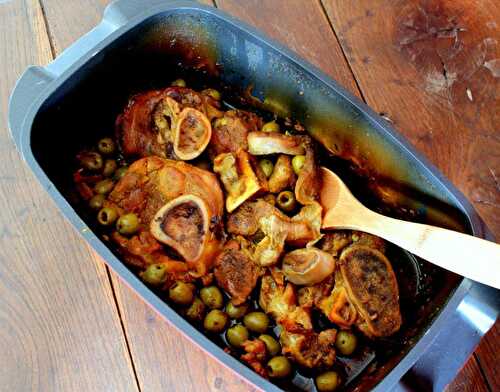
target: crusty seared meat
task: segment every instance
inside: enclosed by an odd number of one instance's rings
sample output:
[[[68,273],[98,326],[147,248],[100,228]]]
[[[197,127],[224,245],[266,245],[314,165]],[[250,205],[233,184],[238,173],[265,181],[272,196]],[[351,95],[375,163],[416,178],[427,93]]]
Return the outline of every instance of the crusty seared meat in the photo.
[[[209,154],[212,159],[222,153],[236,153],[239,149],[248,150],[247,137],[248,133],[259,130],[262,126],[262,121],[260,117],[253,113],[240,110],[231,110],[224,113],[223,117],[214,122],[212,133],[212,137],[209,148]]]
[[[301,333],[295,333],[283,331],[280,336],[280,342],[283,348],[282,350],[285,355],[301,365],[308,368],[325,367],[331,367],[335,361],[336,355],[334,347],[337,331],[334,329],[328,329],[320,332],[309,331]]]
[[[330,253],[335,257],[339,257],[343,249],[352,244],[363,245],[370,247],[384,253],[386,248],[386,242],[381,238],[364,232],[345,230],[338,230],[326,233],[321,241],[321,244],[320,248]]]
[[[133,96],[122,114],[118,116],[115,126],[115,134],[124,155],[128,157],[137,157],[154,156],[174,158],[172,133],[176,119],[184,108],[191,108],[198,111],[210,120],[223,114],[218,110],[220,104],[209,96],[194,91],[188,88],[178,87],[170,87],[163,90],[153,90]]]
[[[139,217],[142,225],[148,226],[155,215],[164,205],[180,196],[190,194],[198,197],[203,200],[206,207],[206,213],[209,224],[209,230],[206,234],[203,244],[203,250],[197,260],[186,260],[191,269],[196,269],[202,276],[213,262],[212,258],[217,251],[221,240],[219,224],[221,224],[224,205],[222,192],[214,174],[180,161],[176,161],[155,157],[148,157],[136,161],[131,165],[122,179],[118,182],[108,198],[109,201],[125,212],[135,212]]]
[[[248,257],[246,253],[241,250],[229,245],[220,253],[216,260],[214,274],[218,285],[223,288],[231,297],[231,302],[235,305],[240,305],[245,302],[255,286],[260,275],[260,268]]]
[[[399,330],[402,321],[399,305],[399,294],[398,287],[394,272],[389,261],[380,251],[363,245],[354,245],[342,252],[340,259],[340,268],[343,284],[347,291],[349,297],[359,314],[356,324],[363,333],[370,337],[379,337],[388,336]]]

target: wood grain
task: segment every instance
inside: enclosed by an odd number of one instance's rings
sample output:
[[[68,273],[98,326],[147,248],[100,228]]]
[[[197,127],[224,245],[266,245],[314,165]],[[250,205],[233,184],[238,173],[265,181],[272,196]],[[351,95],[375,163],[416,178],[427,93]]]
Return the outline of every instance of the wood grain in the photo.
[[[88,248],[59,214],[53,204],[21,160],[11,140],[7,126],[8,98],[16,80],[29,64],[44,64],[51,60],[51,52],[42,14],[38,1],[16,1],[0,2],[0,68],[2,75],[0,91],[0,241],[0,343],[2,350],[0,357],[0,389],[7,391],[38,391],[101,390],[136,391],[137,386],[128,357],[125,342],[106,270],[101,263],[93,263]]]
[[[377,111],[386,113],[392,120],[395,126],[450,178],[452,182],[468,196],[493,232],[498,236],[500,232],[500,142],[498,126],[500,118],[500,59],[500,3],[492,0],[479,1],[461,0],[433,0],[422,2],[409,0],[351,1],[324,0],[324,4],[350,65],[368,104]]]
[[[447,386],[445,390],[447,392],[488,392],[489,390],[484,378],[482,375],[480,368],[477,361],[471,359],[464,366],[459,374],[454,381],[454,382]]]
[[[496,391],[500,390],[500,363],[498,359],[500,351],[500,321],[497,321],[495,325],[486,335],[481,342],[475,353],[475,355],[489,384],[492,391]]]

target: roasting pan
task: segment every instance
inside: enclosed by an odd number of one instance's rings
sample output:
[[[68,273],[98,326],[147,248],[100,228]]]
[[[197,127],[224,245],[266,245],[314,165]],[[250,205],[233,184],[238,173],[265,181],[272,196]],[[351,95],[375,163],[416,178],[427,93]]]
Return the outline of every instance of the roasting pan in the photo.
[[[267,381],[233,358],[193,327],[143,284],[116,256],[97,235],[92,224],[72,198],[69,167],[77,150],[113,129],[114,120],[132,93],[166,85],[176,77],[185,77],[189,84],[202,87],[206,85],[223,89],[228,97],[248,96],[244,104],[259,110],[269,110],[283,117],[290,116],[302,122],[315,138],[327,148],[322,162],[333,167],[365,203],[387,214],[457,229],[484,238],[491,238],[485,226],[468,201],[392,127],[363,103],[317,69],[288,50],[242,22],[217,9],[201,5],[193,1],[117,0],[106,8],[102,22],[45,67],[29,66],[18,82],[10,98],[9,123],[12,136],[23,158],[64,215],[105,261],[137,294],[163,317],[214,358],[261,390],[278,391],[279,387]],[[406,332],[399,336],[401,343],[386,356],[379,358],[346,387],[351,390],[440,390],[453,379],[481,338],[495,321],[499,307],[497,291],[435,268],[418,259],[419,279],[416,294],[421,300],[410,321],[407,314]],[[304,389],[315,390],[313,385],[303,385]],[[407,282],[399,282],[404,291]]]

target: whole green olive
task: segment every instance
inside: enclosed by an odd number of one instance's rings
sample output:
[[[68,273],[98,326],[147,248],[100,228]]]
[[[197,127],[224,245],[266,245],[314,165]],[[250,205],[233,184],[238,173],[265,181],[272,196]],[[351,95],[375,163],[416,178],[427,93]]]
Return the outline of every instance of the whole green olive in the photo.
[[[196,297],[195,297],[192,303],[186,311],[186,317],[192,321],[201,322],[203,319],[205,311],[205,304],[202,302],[200,298]]]
[[[339,331],[336,337],[335,345],[339,352],[343,355],[351,355],[355,351],[357,344],[357,336],[352,333],[348,331]]]
[[[186,87],[186,83],[184,79],[179,78],[179,79],[174,80],[171,84],[173,86],[182,87]]]
[[[89,201],[89,207],[94,210],[98,211],[99,210],[103,207],[104,202],[106,198],[105,195],[101,194],[96,194],[98,195],[94,195]]]
[[[239,348],[249,337],[249,333],[246,327],[240,324],[237,324],[232,327],[229,328],[226,332],[226,338],[229,344],[234,347]]]
[[[292,369],[290,361],[284,356],[274,356],[267,364],[268,373],[271,378],[283,378],[289,376],[291,373]]]
[[[243,321],[245,326],[251,331],[259,333],[264,333],[267,329],[269,325],[269,318],[264,312],[251,312],[245,315]]]
[[[259,339],[263,341],[265,345],[270,357],[274,357],[275,356],[281,352],[281,346],[279,342],[273,337],[270,335],[264,334],[259,336]]]
[[[336,371],[328,371],[321,374],[316,377],[316,387],[319,392],[331,392],[336,390],[339,384],[339,377]]]
[[[226,313],[222,311],[217,309],[212,309],[206,316],[203,323],[204,327],[208,332],[217,333],[221,333],[225,328],[229,320],[229,319]]]
[[[123,235],[131,235],[137,232],[140,224],[138,216],[134,213],[128,213],[119,217],[117,221],[116,226],[118,232]]]
[[[297,176],[298,175],[299,175],[305,163],[305,155],[297,155],[292,158],[292,167]]]
[[[94,191],[99,194],[107,194],[113,190],[114,184],[113,180],[109,179],[105,179],[96,183],[94,187]]]
[[[99,211],[97,215],[97,219],[100,224],[104,226],[109,226],[113,224],[116,220],[118,218],[118,214],[117,210],[111,207],[104,207]]]
[[[203,89],[203,93],[209,96],[210,96],[216,100],[220,100],[221,99],[221,95],[219,91],[215,89],[209,88],[204,90]]]
[[[87,152],[79,155],[79,161],[83,168],[92,171],[97,171],[102,169],[103,165],[103,161],[102,157],[99,153],[93,152]]]
[[[211,309],[218,309],[222,308],[224,304],[223,300],[223,296],[221,292],[218,287],[214,286],[208,286],[210,287],[205,287],[200,290],[200,297],[205,304]]]
[[[112,154],[115,150],[115,145],[114,141],[111,138],[107,137],[100,140],[99,141],[97,146],[99,151],[100,152],[105,155],[107,155]]]
[[[115,172],[117,168],[117,164],[116,161],[111,159],[108,159],[104,162],[103,175],[107,177],[111,177]]]
[[[192,303],[194,299],[194,293],[195,289],[194,285],[180,281],[176,281],[174,285],[170,287],[169,292],[169,298],[175,303],[181,305],[188,305]]]
[[[278,194],[278,195],[276,199],[277,204],[280,209],[286,212],[290,212],[294,210],[295,209],[297,204],[296,201],[294,193],[290,191],[283,191]]]
[[[266,177],[267,178],[269,178],[271,175],[273,171],[274,167],[273,163],[269,160],[267,159],[263,159],[259,161],[259,166]]]
[[[262,131],[265,132],[278,132],[280,131],[280,127],[279,124],[274,121],[270,121],[270,122],[265,123],[262,128]]]
[[[115,171],[113,178],[116,181],[120,180],[126,173],[128,168],[127,166],[123,166],[119,168]]]
[[[147,283],[151,285],[157,286],[166,281],[167,275],[167,269],[166,264],[162,263],[156,263],[148,266],[145,271],[140,274],[141,278]]]
[[[247,304],[243,304],[239,306],[235,306],[232,302],[228,302],[226,306],[225,311],[231,319],[239,319],[243,317],[246,313],[248,309],[248,305]]]

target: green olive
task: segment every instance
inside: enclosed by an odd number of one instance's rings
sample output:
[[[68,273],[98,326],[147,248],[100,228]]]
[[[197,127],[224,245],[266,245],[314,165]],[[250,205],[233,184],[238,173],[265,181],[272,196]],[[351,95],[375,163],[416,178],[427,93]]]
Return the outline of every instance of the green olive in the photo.
[[[271,359],[267,364],[268,373],[271,378],[283,378],[289,376],[291,373],[292,369],[290,361],[284,356],[276,356]]]
[[[167,269],[165,264],[161,263],[155,263],[157,264],[152,264],[148,266],[146,270],[140,274],[141,278],[147,283],[151,285],[157,286],[166,281],[167,275]]]
[[[103,207],[104,202],[106,198],[105,195],[101,194],[96,194],[98,195],[94,195],[89,201],[89,207],[94,210],[98,211],[99,210]]]
[[[339,352],[343,355],[351,355],[355,351],[357,344],[357,337],[353,333],[346,331],[339,331],[336,337],[335,345]]]
[[[296,207],[296,201],[294,193],[290,191],[283,191],[278,194],[278,195],[276,199],[277,204],[280,209],[286,212],[290,212],[293,211]]]
[[[212,309],[206,316],[203,323],[204,327],[208,332],[217,333],[221,333],[225,328],[229,320],[227,314],[222,311],[217,309]]]
[[[96,183],[94,187],[95,192],[99,194],[108,194],[113,189],[114,185],[114,184],[113,180],[109,179],[105,179]]]
[[[303,167],[305,163],[305,155],[297,155],[292,158],[292,165],[293,169],[297,176],[298,175],[299,175],[301,170]]]
[[[275,356],[281,352],[281,347],[279,342],[273,337],[270,335],[264,334],[259,336],[259,339],[263,341],[265,345],[270,357],[274,357]]]
[[[169,290],[169,298],[175,303],[181,305],[188,305],[192,303],[194,299],[194,293],[195,289],[194,285],[180,281],[177,281]]]
[[[328,392],[335,391],[339,385],[339,377],[336,371],[328,371],[321,374],[316,377],[316,387],[319,392]]]
[[[248,309],[248,305],[247,304],[243,304],[239,306],[235,306],[232,302],[228,302],[226,306],[225,311],[231,319],[239,319],[243,317],[246,313]]]
[[[208,286],[210,287],[205,287],[200,290],[200,296],[203,302],[211,309],[218,309],[222,308],[224,304],[223,301],[223,296],[220,290],[215,286]]]
[[[226,338],[229,344],[234,347],[239,348],[249,337],[249,333],[246,327],[241,324],[237,324],[227,330],[226,333]]]
[[[274,166],[272,162],[270,160],[266,159],[263,159],[259,161],[259,165],[265,176],[268,178],[270,177],[273,171]]]
[[[113,178],[116,181],[120,180],[126,173],[128,168],[127,166],[123,166],[119,168],[115,171]]]
[[[221,99],[221,95],[219,91],[215,89],[209,88],[204,90],[203,91],[204,94],[209,96],[215,99],[215,100],[219,100]]]
[[[116,226],[118,232],[123,235],[131,235],[137,232],[140,224],[138,216],[134,213],[128,213],[119,217]]]
[[[111,138],[107,137],[100,140],[99,141],[97,146],[99,151],[103,154],[107,155],[112,154],[115,150],[115,145],[114,141]]]
[[[100,224],[104,226],[109,226],[113,224],[116,220],[118,218],[118,214],[117,210],[111,207],[104,207],[98,212],[97,219]]]
[[[179,78],[179,79],[174,80],[171,84],[173,86],[182,87],[186,87],[186,83],[184,79]]]
[[[262,128],[262,131],[265,132],[278,132],[280,131],[280,127],[279,124],[274,121],[270,121],[270,122],[265,123]]]
[[[115,160],[109,159],[105,161],[103,171],[103,175],[107,177],[111,177],[113,175],[117,168],[117,164]]]
[[[80,163],[82,166],[84,168],[91,171],[97,171],[102,169],[103,165],[103,161],[102,157],[99,153],[93,152],[87,152],[80,155],[79,158]]]
[[[195,298],[192,303],[186,311],[186,317],[192,321],[201,322],[203,319],[205,311],[205,305],[201,300],[200,298],[196,297]]]
[[[244,316],[243,321],[245,326],[251,331],[259,333],[264,333],[267,329],[269,325],[269,318],[265,313],[261,312],[250,312]]]

